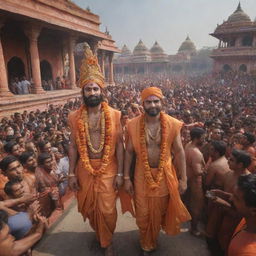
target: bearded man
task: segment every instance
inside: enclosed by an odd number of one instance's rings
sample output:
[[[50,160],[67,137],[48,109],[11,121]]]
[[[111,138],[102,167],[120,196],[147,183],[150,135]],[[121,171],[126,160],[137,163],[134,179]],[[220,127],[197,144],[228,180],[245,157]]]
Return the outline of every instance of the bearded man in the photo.
[[[180,199],[180,194],[185,192],[187,185],[185,156],[181,141],[180,133],[183,123],[169,116],[161,111],[163,95],[161,89],[154,87],[150,87],[143,90],[141,96],[145,113],[133,119],[129,122],[127,127],[128,133],[128,141],[126,146],[124,177],[126,191],[134,197],[136,213],[136,220],[140,233],[140,244],[144,255],[149,255],[151,251],[156,249],[157,238],[161,228],[168,234],[174,235],[180,232],[180,223],[190,220],[190,215]],[[130,178],[130,169],[134,152],[136,156],[136,165],[134,173],[134,188]],[[177,167],[177,174],[174,167],[172,154],[174,156]]]
[[[116,208],[117,190],[122,184],[123,180],[123,149],[120,119],[121,113],[109,107],[107,103],[103,101],[104,78],[101,72],[96,58],[87,45],[85,52],[85,58],[82,63],[79,83],[82,90],[82,95],[84,103],[78,110],[69,115],[69,122],[71,130],[71,141],[69,149],[69,158],[70,162],[69,175],[69,184],[72,189],[77,191],[78,209],[83,216],[84,220],[89,219],[90,225],[94,230],[102,248],[105,248],[105,255],[113,255],[112,237],[116,226],[117,214]]]

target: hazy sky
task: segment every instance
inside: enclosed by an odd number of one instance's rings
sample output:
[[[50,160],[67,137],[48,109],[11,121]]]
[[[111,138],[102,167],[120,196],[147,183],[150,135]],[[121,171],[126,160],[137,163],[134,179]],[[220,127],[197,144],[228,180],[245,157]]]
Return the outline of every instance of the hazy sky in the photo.
[[[225,20],[236,10],[239,0],[74,0],[72,1],[85,9],[88,5],[92,12],[99,15],[102,23],[101,30],[105,31],[106,25],[117,45],[120,49],[125,43],[132,51],[141,38],[144,43],[150,49],[156,40],[162,46],[166,53],[171,54],[176,53],[180,45],[185,39],[188,34],[199,50],[204,46],[216,46],[218,41],[209,35],[215,30],[217,24],[221,24]],[[256,0],[242,0],[241,3],[243,9],[253,21],[256,16]]]

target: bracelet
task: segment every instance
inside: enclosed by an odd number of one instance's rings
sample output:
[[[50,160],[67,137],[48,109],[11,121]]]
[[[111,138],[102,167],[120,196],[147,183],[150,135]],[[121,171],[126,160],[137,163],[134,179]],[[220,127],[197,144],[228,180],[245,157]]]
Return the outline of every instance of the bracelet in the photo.
[[[123,173],[117,173],[116,176],[121,177],[123,177]]]
[[[74,174],[69,174],[68,177],[76,177],[76,175]]]
[[[124,180],[130,180],[130,177],[128,176],[124,176]]]

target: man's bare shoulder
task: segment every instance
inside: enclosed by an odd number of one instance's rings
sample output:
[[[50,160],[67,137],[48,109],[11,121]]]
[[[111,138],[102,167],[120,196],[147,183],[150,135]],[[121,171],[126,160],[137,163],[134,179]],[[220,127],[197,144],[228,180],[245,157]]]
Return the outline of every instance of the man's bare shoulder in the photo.
[[[196,147],[189,142],[190,143],[186,144],[185,149],[186,152],[191,154],[195,154],[202,155],[202,154],[198,147]]]
[[[190,144],[187,144],[185,148],[185,153],[187,160],[188,160],[195,163],[196,162],[202,162],[203,160],[203,155],[200,150],[196,147]]]

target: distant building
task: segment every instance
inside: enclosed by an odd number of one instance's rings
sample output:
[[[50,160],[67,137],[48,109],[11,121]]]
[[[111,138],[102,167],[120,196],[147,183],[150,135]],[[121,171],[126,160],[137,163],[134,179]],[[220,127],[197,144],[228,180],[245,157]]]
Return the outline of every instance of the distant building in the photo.
[[[178,73],[180,74],[196,72],[206,72],[211,70],[211,59],[206,56],[208,59],[207,65],[200,65],[201,58],[198,59],[197,56],[200,51],[197,51],[195,45],[188,36],[185,41],[181,45],[178,50],[177,54],[173,55],[169,55],[165,53],[163,49],[156,40],[153,46],[149,50],[142,41],[141,39],[132,52],[129,49],[125,44],[122,49],[121,54],[117,56],[114,60],[114,68],[116,74],[136,74],[159,73]]]
[[[230,71],[228,70],[241,71],[251,73],[256,73],[256,20],[252,21],[250,17],[242,10],[240,2],[235,12],[225,21],[221,25],[217,25],[217,27],[211,35],[219,40],[218,48],[213,51],[211,56],[214,60],[214,71]]]
[[[107,78],[109,84],[114,84],[113,75],[113,58],[114,52],[119,52],[111,35],[100,31],[100,17],[93,13],[78,6],[69,0],[28,0],[24,1],[10,0],[1,1],[0,8],[1,17],[0,24],[0,117],[12,114],[17,111],[30,110],[34,110],[38,108],[44,109],[50,104],[57,104],[80,96],[80,89],[77,88],[77,76],[75,62],[76,44],[85,42],[89,44],[93,51],[97,52],[102,70],[104,70],[105,60],[107,60],[106,66],[109,70]],[[26,79],[31,82],[31,95],[22,95],[18,92],[17,85],[21,79]]]

